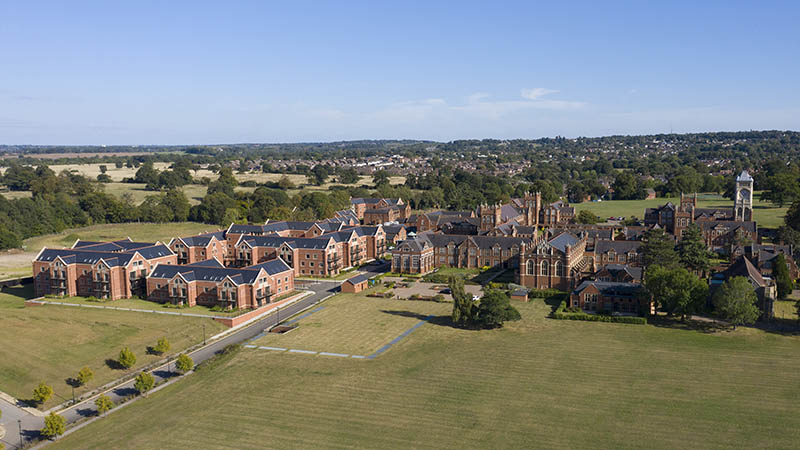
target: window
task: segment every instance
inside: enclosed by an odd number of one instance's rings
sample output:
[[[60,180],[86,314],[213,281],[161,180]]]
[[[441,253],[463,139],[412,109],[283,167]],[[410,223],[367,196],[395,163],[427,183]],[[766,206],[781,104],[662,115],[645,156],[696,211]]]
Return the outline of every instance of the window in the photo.
[[[541,264],[540,275],[544,276],[548,276],[549,274],[549,266],[548,261],[541,261]]]
[[[561,261],[556,261],[555,266],[556,276],[561,277],[565,276],[564,271],[564,267]]]
[[[527,260],[527,274],[529,275],[533,275],[535,274],[535,270],[534,268],[535,264],[533,260],[529,260],[528,262]]]

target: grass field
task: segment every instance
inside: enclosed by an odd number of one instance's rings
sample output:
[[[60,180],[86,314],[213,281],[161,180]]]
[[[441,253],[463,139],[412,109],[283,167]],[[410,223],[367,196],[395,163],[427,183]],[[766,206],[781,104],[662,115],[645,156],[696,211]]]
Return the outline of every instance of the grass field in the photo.
[[[634,216],[640,219],[644,217],[645,208],[657,207],[670,201],[674,204],[679,204],[681,198],[660,198],[649,200],[616,200],[597,202],[586,202],[573,204],[577,213],[583,210],[588,210],[594,213],[604,220],[612,216],[623,216],[627,218]],[[756,192],[754,195],[753,216],[759,227],[766,228],[776,228],[783,225],[783,218],[788,210],[788,206],[780,208],[769,202],[761,201],[760,192]],[[703,208],[720,207],[733,208],[733,201],[716,194],[698,194],[698,207]]]
[[[375,360],[357,360],[244,349],[236,358],[212,370],[198,373],[55,442],[54,448],[423,448],[524,448],[663,449],[796,448],[800,437],[800,417],[797,413],[800,372],[800,339],[741,327],[736,331],[711,334],[665,326],[556,321],[545,317],[552,308],[539,301],[518,305],[524,319],[497,331],[457,331],[438,319],[421,327]]]
[[[23,251],[15,250],[0,252],[0,280],[30,276],[32,268],[31,263],[42,247],[58,248],[71,246],[77,239],[102,241],[123,239],[130,236],[133,240],[154,242],[158,240],[167,244],[171,238],[177,236],[186,236],[207,231],[217,231],[216,226],[191,222],[163,224],[142,223],[105,224],[66,230],[62,233],[39,236],[27,239],[23,243]]]
[[[220,331],[225,327],[210,319],[170,316],[132,312],[110,311],[61,306],[24,307],[24,298],[32,298],[32,284],[25,287],[6,288],[0,295],[0,384],[0,390],[21,399],[31,399],[33,388],[42,380],[53,387],[55,394],[45,407],[53,406],[71,397],[71,388],[67,383],[68,378],[74,376],[81,367],[88,366],[95,372],[95,376],[88,386],[75,389],[76,395],[100,386],[130,372],[111,368],[106,359],[115,359],[123,346],[129,346],[138,358],[135,369],[156,361],[162,357],[147,354],[146,348],[165,336],[171,343],[171,354],[202,341],[204,324],[208,337]]]
[[[297,322],[299,326],[296,330],[283,334],[270,334],[250,343],[258,345],[368,356],[429,315],[441,315],[448,314],[452,308],[452,304],[421,301],[369,298],[366,291],[358,294],[340,294],[323,303],[322,309]]]

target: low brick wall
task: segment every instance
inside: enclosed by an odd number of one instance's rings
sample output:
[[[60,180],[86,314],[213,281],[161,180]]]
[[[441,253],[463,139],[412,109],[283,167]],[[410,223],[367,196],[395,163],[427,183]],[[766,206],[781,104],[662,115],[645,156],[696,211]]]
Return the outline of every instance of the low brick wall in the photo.
[[[232,318],[219,317],[215,317],[214,320],[228,327],[235,327],[266,313],[292,302],[301,297],[302,297],[308,294],[305,292],[301,292],[293,296],[275,303],[273,303],[266,305],[254,310]]]

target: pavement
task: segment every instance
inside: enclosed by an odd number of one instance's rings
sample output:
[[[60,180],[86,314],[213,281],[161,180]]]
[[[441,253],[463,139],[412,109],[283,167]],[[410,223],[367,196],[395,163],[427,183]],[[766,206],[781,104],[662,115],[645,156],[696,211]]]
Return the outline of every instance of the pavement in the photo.
[[[342,282],[330,281],[297,282],[298,288],[314,291],[313,294],[287,306],[280,308],[272,313],[212,343],[190,353],[195,365],[206,361],[229,345],[244,342],[258,335],[267,329],[334,294]],[[0,408],[3,412],[0,423],[6,430],[6,436],[0,440],[9,450],[19,447],[21,433],[25,441],[38,437],[44,422],[43,417],[29,413],[20,407],[0,398]],[[96,395],[59,412],[69,424],[96,415],[95,402]],[[134,379],[120,384],[105,393],[117,405],[127,397],[137,393],[133,387]],[[178,375],[174,370],[174,362],[156,368],[151,371],[158,384]],[[385,264],[379,264],[362,271],[378,274],[380,270],[385,270]]]

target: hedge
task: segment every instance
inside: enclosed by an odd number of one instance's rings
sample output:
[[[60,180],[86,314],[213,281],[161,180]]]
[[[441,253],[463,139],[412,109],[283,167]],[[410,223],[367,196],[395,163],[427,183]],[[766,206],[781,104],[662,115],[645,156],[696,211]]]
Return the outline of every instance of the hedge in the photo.
[[[534,298],[546,298],[557,295],[563,295],[567,293],[557,289],[550,289],[533,289],[529,290],[528,296]]]
[[[557,309],[553,312],[552,317],[558,320],[573,320],[586,321],[609,322],[617,323],[640,324],[646,324],[647,322],[646,317],[622,316],[615,316],[594,314],[590,314],[582,312],[574,313],[565,312],[566,308],[566,302],[562,301]]]

